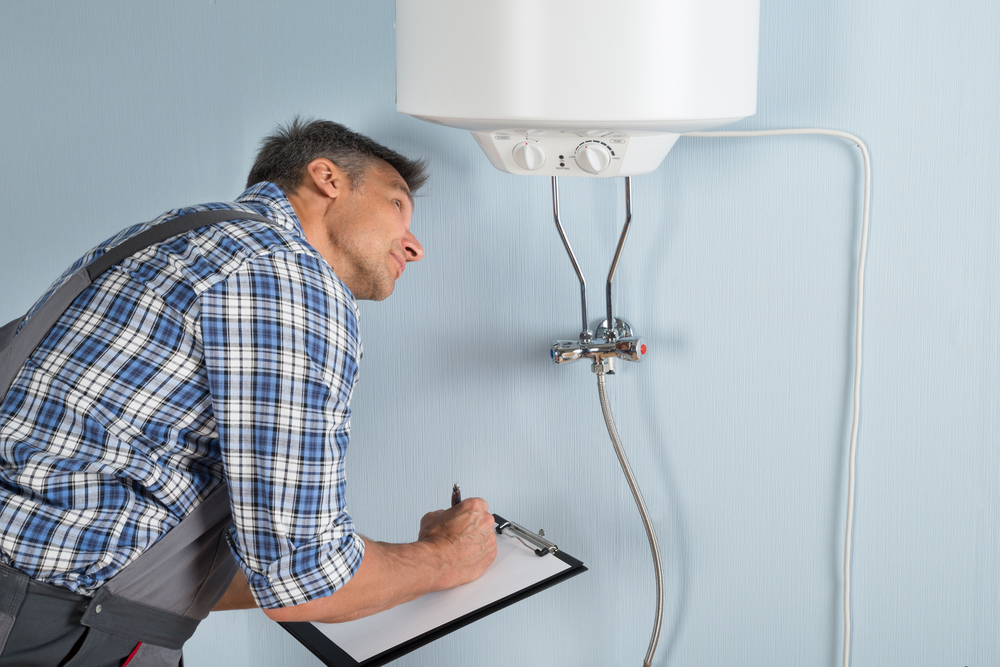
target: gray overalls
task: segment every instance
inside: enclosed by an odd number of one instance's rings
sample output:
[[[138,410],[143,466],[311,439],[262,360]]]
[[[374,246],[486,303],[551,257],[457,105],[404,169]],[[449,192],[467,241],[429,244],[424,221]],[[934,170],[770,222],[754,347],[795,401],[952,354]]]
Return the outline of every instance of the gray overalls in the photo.
[[[228,489],[224,484],[145,552],[103,585],[91,599],[61,588],[32,580],[16,569],[0,564],[0,667],[38,665],[42,667],[58,665],[73,649],[75,654],[63,667],[118,667],[126,656],[129,667],[177,667],[181,659],[181,647],[226,591],[238,569],[225,538],[231,519]],[[132,254],[184,232],[223,221],[248,219],[271,223],[266,217],[233,210],[212,210],[185,214],[135,235],[72,274],[14,336],[21,317],[0,329],[0,403],[7,393],[21,367],[73,300],[101,273]]]

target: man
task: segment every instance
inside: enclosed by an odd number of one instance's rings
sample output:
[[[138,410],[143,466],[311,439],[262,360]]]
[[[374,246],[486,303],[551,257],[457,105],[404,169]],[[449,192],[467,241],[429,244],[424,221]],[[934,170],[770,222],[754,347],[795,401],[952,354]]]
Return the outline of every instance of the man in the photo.
[[[184,639],[233,580],[217,609],[261,607],[272,620],[337,622],[369,615],[430,592],[460,585],[479,577],[495,557],[493,520],[484,501],[475,498],[423,517],[416,543],[386,544],[360,537],[345,510],[344,456],[349,436],[350,399],[361,354],[355,299],[386,299],[408,263],[423,258],[423,249],[410,230],[414,191],[425,181],[422,165],[332,122],[296,120],[263,141],[243,195],[233,204],[211,204],[172,211],[150,224],[129,228],[79,260],[59,281],[125,239],[193,211],[236,209],[236,220],[193,229],[133,255],[101,274],[77,297],[22,366],[0,406],[0,588],[8,580],[9,600],[0,599],[0,645],[6,617],[9,634],[0,665],[69,664],[141,665],[147,650],[177,658]],[[195,531],[204,541],[165,552],[222,498],[226,539],[240,571],[234,579],[207,527]],[[133,636],[120,628],[150,606],[173,614],[144,624],[178,629],[170,638]],[[183,548],[208,564],[193,584],[154,580],[177,562]],[[28,313],[28,322],[53,292],[52,288]],[[111,612],[120,614],[115,624],[101,625]]]

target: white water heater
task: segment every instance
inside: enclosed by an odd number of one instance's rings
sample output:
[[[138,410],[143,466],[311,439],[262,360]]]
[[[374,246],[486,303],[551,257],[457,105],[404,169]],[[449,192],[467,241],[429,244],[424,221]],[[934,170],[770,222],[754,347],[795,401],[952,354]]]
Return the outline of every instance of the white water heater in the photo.
[[[434,123],[469,130],[497,169],[514,174],[597,177],[630,176],[654,171],[682,132],[706,129],[734,122],[756,113],[759,0],[439,0],[396,0],[396,87],[398,111]]]

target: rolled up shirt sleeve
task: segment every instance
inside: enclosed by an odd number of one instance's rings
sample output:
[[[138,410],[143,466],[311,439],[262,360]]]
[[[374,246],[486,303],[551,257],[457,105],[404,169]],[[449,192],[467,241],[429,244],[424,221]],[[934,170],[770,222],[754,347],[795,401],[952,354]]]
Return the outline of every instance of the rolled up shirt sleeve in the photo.
[[[332,594],[353,576],[360,564],[365,547],[346,510],[344,459],[350,432],[350,401],[361,355],[355,302],[349,292],[322,259],[309,254],[289,252],[263,255],[248,261],[202,295],[201,321],[206,365],[235,522],[230,536],[235,555],[261,608],[287,607]]]

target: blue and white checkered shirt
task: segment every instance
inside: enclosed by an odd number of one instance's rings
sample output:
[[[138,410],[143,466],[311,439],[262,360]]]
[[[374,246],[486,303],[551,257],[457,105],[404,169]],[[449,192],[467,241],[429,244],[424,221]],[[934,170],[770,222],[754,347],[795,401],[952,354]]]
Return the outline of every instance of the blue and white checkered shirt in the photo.
[[[287,606],[330,595],[354,575],[365,549],[346,511],[344,461],[350,430],[350,401],[362,352],[355,299],[318,252],[308,244],[291,204],[276,185],[260,182],[233,203],[210,204],[171,211],[152,222],[131,227],[89,252],[58,280],[31,312],[73,271],[126,238],[189,210],[229,208],[262,214],[275,222],[242,221],[217,224],[188,232],[142,251],[104,273],[74,301],[19,373],[0,408],[0,559],[36,579],[89,595],[147,549],[225,481],[229,484],[234,524],[231,536],[235,554],[261,607]]]

